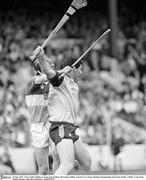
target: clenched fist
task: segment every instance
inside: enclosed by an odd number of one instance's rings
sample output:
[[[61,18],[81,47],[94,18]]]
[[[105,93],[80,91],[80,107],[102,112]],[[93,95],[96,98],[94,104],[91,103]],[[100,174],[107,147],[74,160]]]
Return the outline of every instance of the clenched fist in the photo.
[[[72,68],[69,66],[67,66],[62,69],[62,70],[64,74],[66,74],[72,71]]]
[[[33,55],[29,57],[33,63],[34,62],[35,62],[37,58],[43,56],[44,55],[44,51],[42,47],[40,46],[39,46],[34,50],[34,54]]]
[[[37,58],[39,56],[43,56],[44,55],[44,51],[42,47],[40,46],[39,46],[34,50],[34,54]]]

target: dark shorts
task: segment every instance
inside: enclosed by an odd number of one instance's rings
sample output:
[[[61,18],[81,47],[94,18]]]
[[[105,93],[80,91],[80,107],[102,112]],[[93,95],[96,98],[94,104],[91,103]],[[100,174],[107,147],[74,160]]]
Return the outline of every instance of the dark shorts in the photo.
[[[78,127],[78,126],[75,125],[70,123],[64,122],[51,122],[51,125],[49,130],[50,134],[50,136],[52,140],[55,144],[56,145],[63,139],[72,139],[74,143],[77,139],[78,140],[79,137],[75,132]]]

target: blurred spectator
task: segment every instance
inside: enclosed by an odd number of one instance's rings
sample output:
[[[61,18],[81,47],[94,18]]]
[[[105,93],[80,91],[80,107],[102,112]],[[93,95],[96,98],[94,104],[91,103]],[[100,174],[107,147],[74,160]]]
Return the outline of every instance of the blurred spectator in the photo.
[[[4,150],[2,154],[0,154],[0,173],[3,174],[11,174],[15,173],[15,170],[13,165],[11,159],[9,152],[9,148],[8,147],[9,145],[5,143],[3,149]]]
[[[121,130],[119,128],[115,130],[113,128],[112,132],[113,131],[112,135],[111,148],[112,153],[114,157],[114,171],[122,171],[124,170],[122,159],[123,161],[124,152],[123,154],[124,139],[123,139]]]

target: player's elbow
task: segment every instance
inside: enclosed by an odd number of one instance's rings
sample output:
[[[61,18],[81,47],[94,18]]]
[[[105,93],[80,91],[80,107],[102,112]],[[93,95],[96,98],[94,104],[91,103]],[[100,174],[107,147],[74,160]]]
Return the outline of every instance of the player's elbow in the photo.
[[[49,79],[53,78],[56,74],[56,73],[51,67],[44,63],[42,63],[41,65],[40,63],[42,71],[47,77]]]

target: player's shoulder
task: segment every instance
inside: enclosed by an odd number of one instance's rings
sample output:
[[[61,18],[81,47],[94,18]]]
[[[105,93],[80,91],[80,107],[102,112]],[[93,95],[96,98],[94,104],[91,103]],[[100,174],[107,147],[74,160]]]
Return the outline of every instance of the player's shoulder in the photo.
[[[65,79],[66,83],[67,83],[72,86],[78,86],[77,82],[71,77],[69,75],[65,75]]]
[[[28,87],[33,84],[35,85],[35,81],[37,77],[38,76],[33,76],[28,79],[26,85],[27,83],[27,87]]]
[[[29,84],[29,83],[34,81],[37,77],[38,76],[32,76],[27,80],[27,84]]]
[[[36,81],[37,76],[33,76],[31,77],[27,80],[26,87],[26,93],[28,93],[37,86],[39,86],[35,84],[35,79]]]

